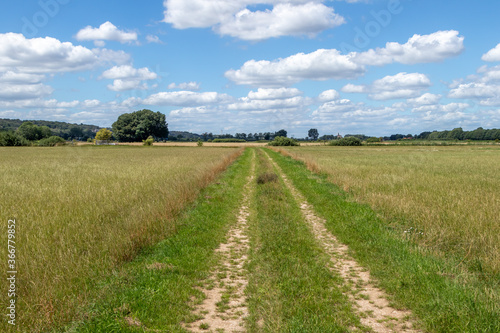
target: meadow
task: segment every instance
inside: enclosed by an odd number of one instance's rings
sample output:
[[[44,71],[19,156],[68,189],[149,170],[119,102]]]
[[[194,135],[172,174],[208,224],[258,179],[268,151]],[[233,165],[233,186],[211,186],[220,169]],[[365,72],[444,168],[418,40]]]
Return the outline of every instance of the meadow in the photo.
[[[195,199],[201,189],[210,183],[240,154],[240,150],[232,148],[215,148],[161,147],[157,148],[123,147],[93,147],[20,148],[0,148],[0,208],[2,224],[6,226],[9,219],[16,219],[17,287],[17,323],[23,330],[34,332],[83,316],[80,312],[93,298],[98,297],[99,284],[121,263],[131,260],[142,249],[176,232],[175,217],[191,202]],[[0,247],[0,257],[7,259],[7,245]],[[7,283],[1,283],[1,295],[7,295]],[[0,331],[7,332],[7,321],[1,320]],[[2,308],[6,308],[7,297],[2,297]]]
[[[482,274],[499,276],[500,270],[500,170],[500,146],[449,146],[429,147],[395,146],[379,147],[296,147],[285,149],[288,153],[303,161],[314,171],[328,174],[328,179],[350,193],[355,201],[370,204],[390,226],[397,229],[402,237],[417,241],[424,248],[445,257],[456,256],[472,270]]]

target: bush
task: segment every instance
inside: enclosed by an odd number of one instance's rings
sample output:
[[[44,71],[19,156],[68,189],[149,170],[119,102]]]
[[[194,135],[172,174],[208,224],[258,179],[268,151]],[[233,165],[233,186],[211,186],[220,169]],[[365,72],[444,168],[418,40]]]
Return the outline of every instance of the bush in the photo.
[[[361,140],[359,138],[353,137],[348,137],[337,140],[333,140],[329,142],[329,145],[332,146],[361,146],[362,144]]]
[[[279,179],[278,178],[277,174],[273,173],[263,173],[265,174],[260,174],[257,179],[257,183],[260,184],[264,184],[270,182],[275,182]]]
[[[268,145],[273,146],[298,146],[300,145],[296,140],[289,138],[281,136],[277,136],[279,137],[275,137],[273,141],[269,142]]]
[[[203,141],[202,140],[198,140],[197,142],[197,146],[200,147],[204,146],[203,145]]]
[[[143,140],[143,145],[146,146],[153,146],[154,140],[155,139],[151,136],[150,136],[145,140]]]
[[[0,146],[28,146],[32,144],[28,141],[28,140],[14,132],[11,131],[7,132],[0,133]]]
[[[375,137],[371,137],[367,139],[366,142],[369,143],[378,143],[382,142],[382,139],[380,138]]]
[[[51,137],[43,139],[38,141],[38,146],[49,147],[59,146],[67,144],[66,143],[66,141],[62,138],[58,136],[51,136]]]

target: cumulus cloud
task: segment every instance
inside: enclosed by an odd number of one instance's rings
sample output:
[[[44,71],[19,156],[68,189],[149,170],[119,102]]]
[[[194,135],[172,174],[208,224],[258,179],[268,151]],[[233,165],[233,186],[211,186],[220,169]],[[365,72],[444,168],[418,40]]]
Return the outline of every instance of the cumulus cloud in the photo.
[[[405,44],[401,44],[394,42],[387,43],[385,47],[373,49],[360,53],[352,53],[356,63],[367,65],[376,65],[380,66],[396,62],[404,64],[430,63],[435,62],[440,62],[448,58],[460,55],[465,50],[463,43],[464,37],[460,36],[458,31],[452,30],[447,31],[440,31],[427,35],[420,35],[416,34],[409,39]]]
[[[138,37],[136,32],[128,32],[120,30],[114,25],[111,22],[107,21],[98,28],[88,26],[80,30],[76,35],[76,39],[80,41],[90,40],[97,41],[96,46],[100,47],[104,45],[102,41],[117,41],[121,43],[128,43],[132,42],[137,41]]]
[[[333,8],[327,6],[317,0],[267,0],[262,1],[248,0],[220,0],[214,1],[192,0],[164,0],[165,13],[164,22],[172,24],[174,28],[180,29],[193,28],[205,28],[210,27],[219,34],[235,37],[245,40],[261,40],[274,37],[304,35],[313,36],[322,31],[345,23],[344,18],[334,12]],[[248,6],[257,4],[272,5],[272,9],[250,11]]]
[[[335,90],[334,89],[330,89],[330,90],[323,91],[318,97],[318,101],[323,102],[333,101],[338,99],[340,98],[340,94]]]
[[[177,91],[175,92],[160,92],[152,95],[143,100],[143,103],[147,105],[159,105],[163,106],[167,105],[172,106],[198,106],[210,104],[221,103],[227,102],[232,98],[225,94],[220,94],[216,92],[206,92],[200,93],[189,91]]]
[[[416,106],[429,105],[433,105],[439,103],[442,97],[441,95],[434,94],[430,93],[426,93],[418,97],[409,99],[407,100],[408,104]]]
[[[299,96],[303,94],[299,89],[293,88],[286,88],[282,87],[282,88],[273,89],[259,88],[256,92],[252,91],[249,92],[248,97],[249,99],[258,100],[284,99]]]
[[[458,31],[442,31],[427,35],[413,35],[406,44],[392,43],[387,43],[386,47],[360,53],[354,52],[343,54],[335,49],[322,49],[306,54],[300,53],[284,58],[271,61],[265,60],[248,60],[239,70],[230,69],[224,74],[228,79],[238,84],[273,87],[278,86],[289,86],[300,81],[308,79],[315,80],[342,79],[352,79],[365,74],[366,66],[385,65],[396,62],[406,64],[437,62],[459,54],[463,51],[463,37],[458,36]]]
[[[239,38],[245,40],[262,40],[274,37],[305,35],[313,36],[322,31],[345,23],[344,18],[335,13],[333,9],[322,4],[310,2],[302,5],[278,4],[271,10],[253,12],[245,8],[220,25],[215,30],[222,35],[226,35]]]
[[[200,83],[194,82],[183,82],[185,83],[175,84],[177,83],[172,83],[168,85],[168,89],[176,89],[192,91],[196,91],[200,90]]]
[[[500,61],[500,45],[499,43],[496,47],[490,50],[485,54],[483,55],[481,59],[484,61],[492,62],[496,62]]]
[[[338,50],[332,49],[321,49],[307,54],[302,53],[296,54],[286,58],[272,61],[263,60],[259,61],[252,60],[248,61],[238,70],[230,70],[225,73],[225,76],[238,84],[265,86],[271,87],[276,86],[288,86],[300,81],[307,79],[317,80],[340,79],[355,78],[365,73],[365,67],[354,62],[350,55],[342,55]]]
[[[142,82],[148,80],[153,80],[157,78],[157,74],[150,71],[147,67],[137,69],[129,65],[124,65],[120,66],[116,66],[104,72],[100,77],[107,79],[113,79],[114,81],[112,85],[108,85],[108,89],[115,91],[123,91],[135,89],[141,89],[143,90],[148,88],[147,84]]]
[[[353,93],[368,93],[369,98],[376,100],[383,100],[407,98],[413,98],[419,96],[423,90],[431,86],[431,83],[429,79],[426,75],[419,73],[407,73],[403,72],[392,76],[387,76],[381,79],[375,81],[370,85],[357,85],[349,84],[340,89],[344,92]]]
[[[21,100],[38,98],[47,96],[51,94],[55,90],[51,87],[40,83],[36,84],[16,84],[8,83],[10,84],[0,82],[0,99],[11,100]]]
[[[0,34],[0,71],[13,71],[25,73],[52,73],[78,71],[90,69],[100,62],[99,56],[91,50],[81,46],[75,46],[71,43],[67,42],[63,42],[51,37],[27,39],[22,34],[12,33]]]

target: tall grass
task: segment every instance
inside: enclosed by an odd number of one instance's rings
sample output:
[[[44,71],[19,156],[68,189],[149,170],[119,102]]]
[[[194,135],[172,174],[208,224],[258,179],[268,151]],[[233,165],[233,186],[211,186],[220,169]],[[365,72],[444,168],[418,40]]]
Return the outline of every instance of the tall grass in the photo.
[[[358,201],[368,203],[387,219],[394,222],[392,226],[400,229],[402,236],[411,238],[424,247],[444,256],[455,255],[463,259],[462,264],[467,264],[469,268],[481,274],[492,273],[496,275],[500,273],[500,160],[500,151],[499,147],[461,146],[446,147],[316,147],[286,148],[288,153],[320,171],[329,174],[329,179],[354,195]]]
[[[81,305],[88,303],[97,289],[95,284],[102,278],[108,276],[114,266],[125,260],[130,260],[143,247],[151,244],[175,232],[175,226],[171,221],[179,211],[195,198],[200,189],[212,181],[239,154],[237,149],[211,148],[202,149],[188,148],[158,148],[146,149],[131,147],[61,147],[57,148],[0,148],[0,203],[2,224],[6,225],[8,219],[15,218],[17,226],[16,232],[18,282],[18,327],[23,331],[37,331],[50,328],[75,318]],[[0,252],[1,258],[6,258],[6,246],[2,246]],[[0,331],[7,331],[6,320],[0,323]],[[6,284],[2,284],[1,295],[6,295]],[[5,308],[6,297],[1,297],[1,305]]]

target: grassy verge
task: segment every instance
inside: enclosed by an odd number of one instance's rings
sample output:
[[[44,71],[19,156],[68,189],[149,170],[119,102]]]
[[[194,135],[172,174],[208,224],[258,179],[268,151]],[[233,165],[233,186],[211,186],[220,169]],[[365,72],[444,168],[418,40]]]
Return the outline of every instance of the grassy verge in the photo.
[[[326,176],[311,173],[303,163],[281,155],[273,151],[270,154],[292,181],[295,186],[315,208],[318,214],[327,220],[327,228],[342,242],[349,246],[355,259],[370,270],[371,274],[392,297],[395,303],[411,309],[421,321],[425,329],[432,332],[500,332],[500,314],[499,279],[487,278],[482,274],[468,273],[461,269],[459,260],[434,256],[416,245],[414,240],[418,235],[410,233],[406,239],[402,239],[397,230],[381,219],[377,215],[369,206],[353,202],[346,193],[328,181]]]
[[[190,209],[186,210],[176,222],[177,228],[176,234],[146,250],[116,273],[101,286],[103,299],[94,305],[89,311],[88,319],[65,328],[64,331],[75,332],[139,332],[148,331],[171,332],[185,332],[180,323],[195,320],[190,304],[202,300],[204,295],[196,286],[200,285],[200,281],[209,277],[211,269],[218,259],[214,251],[223,240],[230,226],[235,223],[242,195],[241,190],[247,180],[251,155],[247,150],[217,181],[204,189]]]
[[[259,148],[255,195],[250,206],[253,207],[249,221],[249,229],[251,244],[248,293],[249,297],[249,332],[345,332],[361,326],[358,318],[354,315],[350,303],[340,288],[342,279],[328,270],[327,265],[329,258],[322,252],[304,221],[299,207],[281,180],[277,176],[272,176],[275,172],[267,159]]]

